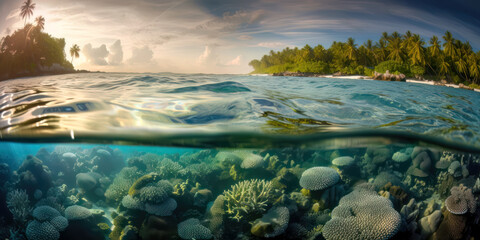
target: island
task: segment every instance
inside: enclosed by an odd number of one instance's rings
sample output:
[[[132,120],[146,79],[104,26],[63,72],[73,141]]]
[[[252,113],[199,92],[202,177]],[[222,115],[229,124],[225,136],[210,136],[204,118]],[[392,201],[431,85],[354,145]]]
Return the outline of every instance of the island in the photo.
[[[437,36],[432,36],[429,40],[427,45],[425,41],[420,35],[407,31],[404,35],[394,31],[391,35],[385,31],[377,42],[369,40],[359,46],[352,37],[345,42],[334,41],[328,50],[319,44],[313,48],[307,44],[302,48],[286,48],[281,51],[271,51],[260,59],[253,59],[249,64],[254,70],[251,74],[270,74],[274,76],[318,76],[331,75],[335,76],[360,75],[379,80],[405,81],[406,77],[419,80],[430,79],[439,84],[455,84],[469,88],[480,88],[480,52],[475,52],[468,41],[464,42],[454,38],[450,32],[446,31],[441,41]]]
[[[43,32],[45,24],[45,18],[39,15],[35,20],[35,24],[29,23],[26,20],[32,16],[36,5],[30,0],[26,0],[21,8],[20,16],[25,19],[25,23],[24,27],[17,30],[11,34],[0,38],[0,81],[3,80],[24,77],[61,74],[83,72],[88,72],[84,70],[80,71],[75,70],[71,62],[66,59],[65,48],[66,44],[65,39],[53,37],[47,33]],[[75,44],[70,51],[73,62],[73,57],[79,57],[80,48]]]

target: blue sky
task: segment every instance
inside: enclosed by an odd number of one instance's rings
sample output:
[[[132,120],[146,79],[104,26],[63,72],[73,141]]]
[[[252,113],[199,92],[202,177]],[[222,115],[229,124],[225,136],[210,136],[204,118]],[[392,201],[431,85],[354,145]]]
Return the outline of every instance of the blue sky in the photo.
[[[302,47],[306,44],[313,46],[321,44],[328,48],[333,41],[344,41],[349,37],[354,37],[359,45],[369,39],[378,40],[382,32],[390,32],[396,31],[403,33],[408,30],[421,35],[426,41],[433,35],[441,36],[446,30],[450,30],[456,38],[469,41],[476,51],[480,48],[480,4],[478,0],[461,1],[407,0],[402,1],[386,0],[245,0],[241,1],[219,0],[78,0],[74,1],[54,0],[33,0],[37,5],[34,16],[43,15],[46,19],[45,31],[56,37],[66,38],[67,48],[76,43],[81,47],[81,57],[73,62],[77,68],[106,71],[161,72],[246,73],[252,71],[247,62],[268,53],[271,49],[280,50],[286,47]],[[0,5],[0,36],[24,25],[19,15],[18,10],[23,0],[1,0]]]

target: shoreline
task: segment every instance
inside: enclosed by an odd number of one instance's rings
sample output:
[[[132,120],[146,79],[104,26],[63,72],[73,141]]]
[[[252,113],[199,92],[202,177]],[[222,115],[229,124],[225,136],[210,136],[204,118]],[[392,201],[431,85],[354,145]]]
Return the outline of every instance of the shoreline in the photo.
[[[352,75],[338,76],[330,74],[329,75],[319,74],[297,73],[291,76],[298,77],[311,77],[330,78],[339,79],[337,78],[346,79],[371,80],[380,81],[386,81],[384,80],[376,80],[371,77],[362,75]],[[432,80],[422,80],[407,78],[404,82],[423,84],[430,85],[445,86],[447,87],[458,88],[475,91],[476,92],[480,92],[480,89],[472,88],[467,87],[469,86],[455,84],[451,83],[443,83]],[[269,76],[278,76],[280,75],[272,74],[266,74]]]
[[[99,73],[99,71],[94,72],[86,70],[74,70],[70,71],[66,71],[48,72],[44,72],[33,74],[21,74],[16,76],[10,77],[0,77],[0,82],[4,81],[8,81],[17,79],[35,77],[50,76],[63,75],[68,74],[87,73]]]

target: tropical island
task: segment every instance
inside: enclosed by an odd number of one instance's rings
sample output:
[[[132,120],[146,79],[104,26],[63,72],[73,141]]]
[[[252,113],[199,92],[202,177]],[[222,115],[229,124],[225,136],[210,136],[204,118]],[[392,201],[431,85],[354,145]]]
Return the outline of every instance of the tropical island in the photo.
[[[301,48],[287,48],[276,52],[271,50],[269,54],[264,56],[259,60],[255,59],[248,64],[254,68],[253,74],[263,74],[299,76],[315,76],[328,74],[345,75],[362,75],[374,78],[388,72],[394,75],[404,75],[409,78],[421,79],[429,79],[440,82],[447,83],[462,84],[471,88],[479,88],[480,72],[480,51],[475,53],[468,41],[464,42],[454,38],[448,30],[442,37],[442,42],[436,35],[430,38],[427,44],[419,35],[408,31],[403,35],[396,32],[389,34],[385,31],[377,42],[368,40],[360,46],[356,44],[354,39],[350,38],[345,42],[333,42],[330,48],[326,49],[320,44],[312,48],[308,44]]]
[[[68,61],[64,50],[66,43],[64,38],[56,38],[44,32],[45,19],[42,15],[35,18],[35,24],[26,22],[33,14],[36,4],[30,0],[26,0],[21,7],[20,16],[25,20],[24,27],[0,39],[0,80],[4,80],[21,77],[60,74],[79,72],[75,70],[72,64],[74,57],[79,58],[80,47],[76,44],[70,48],[70,54],[72,57],[72,61]]]

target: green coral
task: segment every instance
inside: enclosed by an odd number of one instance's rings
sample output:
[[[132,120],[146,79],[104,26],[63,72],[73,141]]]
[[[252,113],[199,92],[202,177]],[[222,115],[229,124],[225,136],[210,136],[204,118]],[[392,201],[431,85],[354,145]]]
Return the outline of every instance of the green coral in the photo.
[[[147,174],[137,179],[130,188],[128,192],[129,195],[132,196],[139,194],[139,190],[141,189],[150,183],[157,181],[160,177],[158,174],[154,173],[149,173],[151,174]]]
[[[129,189],[135,181],[138,178],[142,176],[142,172],[139,172],[137,167],[128,167],[121,170],[120,172],[115,178],[112,184],[108,188],[105,193],[105,197],[110,201],[117,203],[119,203],[123,198],[128,193]]]
[[[239,221],[245,218],[251,218],[248,216],[254,216],[263,213],[276,197],[276,192],[273,187],[272,182],[258,179],[251,180],[246,180],[233,185],[230,190],[224,191],[225,201],[227,209],[226,212],[232,219]]]

